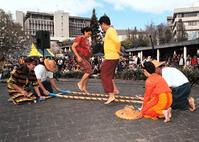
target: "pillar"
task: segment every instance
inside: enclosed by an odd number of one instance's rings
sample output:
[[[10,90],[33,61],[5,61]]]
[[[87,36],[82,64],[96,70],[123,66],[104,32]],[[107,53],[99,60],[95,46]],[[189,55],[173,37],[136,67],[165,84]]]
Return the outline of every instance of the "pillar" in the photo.
[[[160,51],[161,50],[157,49],[157,61],[161,60],[160,59]]]
[[[183,55],[185,63],[186,63],[187,55],[187,48],[188,47],[184,46],[183,53]]]
[[[143,51],[141,51],[140,54],[140,59],[142,62],[143,58]]]

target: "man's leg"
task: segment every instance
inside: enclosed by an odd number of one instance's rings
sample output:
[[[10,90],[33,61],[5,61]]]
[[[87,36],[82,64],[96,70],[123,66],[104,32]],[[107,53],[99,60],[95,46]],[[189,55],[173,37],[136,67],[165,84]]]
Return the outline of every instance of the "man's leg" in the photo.
[[[115,81],[116,80],[112,79],[114,89],[114,93],[115,95],[119,95],[119,93],[120,93],[118,88],[117,87],[115,83]]]
[[[106,60],[102,63],[101,70],[101,79],[102,83],[105,93],[109,94],[109,98],[108,99],[105,103],[105,104],[109,104],[111,102],[115,99],[114,89],[114,85],[112,80],[114,77],[114,76],[116,65],[118,61],[119,60]]]
[[[172,89],[172,96],[173,98],[172,109],[178,109],[185,110],[189,108],[189,103],[188,99],[191,91],[191,87],[190,83],[187,83],[183,85]]]
[[[189,97],[188,102],[189,100],[189,107],[190,105],[189,110],[192,112],[196,110],[196,106],[195,101],[193,97]]]

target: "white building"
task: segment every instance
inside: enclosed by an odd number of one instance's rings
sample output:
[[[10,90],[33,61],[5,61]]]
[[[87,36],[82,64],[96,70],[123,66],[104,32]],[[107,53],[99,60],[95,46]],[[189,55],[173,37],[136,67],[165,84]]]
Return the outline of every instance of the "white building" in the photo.
[[[85,27],[86,26],[90,26],[90,18],[79,17],[75,16],[69,16],[69,13],[62,11],[57,11],[53,13],[49,13],[39,12],[28,11],[26,14],[21,11],[16,11],[16,22],[20,23],[24,30],[33,36],[37,35],[36,34],[36,31],[40,30],[49,31],[50,33],[51,38],[53,38],[53,40],[58,39],[62,39],[60,40],[72,38],[76,36],[77,35],[81,34],[81,28]]]
[[[177,29],[177,27],[179,20],[182,20],[183,24],[184,24],[185,30],[188,35],[188,40],[190,40],[194,39],[199,38],[199,7],[197,6],[193,6],[195,7],[182,8],[178,8],[174,9],[174,12],[172,17],[167,17],[167,22],[168,24],[171,28],[174,35],[174,37],[176,37]]]

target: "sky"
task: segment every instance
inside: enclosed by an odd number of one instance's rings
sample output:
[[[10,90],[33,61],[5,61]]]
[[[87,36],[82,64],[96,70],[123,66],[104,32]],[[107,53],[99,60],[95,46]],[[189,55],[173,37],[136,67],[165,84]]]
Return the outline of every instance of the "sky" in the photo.
[[[61,10],[68,12],[70,16],[74,16],[87,17],[91,19],[93,7],[96,11],[96,15],[98,19],[105,14],[110,17],[112,25],[117,29],[128,29],[128,28],[132,29],[135,27],[138,29],[145,29],[145,26],[152,23],[156,25],[162,23],[166,23],[167,16],[172,16],[174,8],[184,8],[194,6],[199,6],[199,0],[5,0],[0,0],[0,9],[2,9],[6,12],[9,12],[13,14],[13,19],[15,19],[15,14],[16,10],[23,11],[23,12],[30,11],[45,12],[49,12],[53,13],[54,11]]]

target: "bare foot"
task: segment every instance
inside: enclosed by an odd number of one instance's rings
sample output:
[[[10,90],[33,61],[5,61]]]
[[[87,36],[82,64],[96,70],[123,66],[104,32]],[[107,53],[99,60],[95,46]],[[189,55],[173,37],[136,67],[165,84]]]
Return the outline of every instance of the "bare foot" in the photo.
[[[166,110],[165,109],[163,113],[165,118],[164,122],[166,123],[170,121],[171,112],[171,108],[170,108]]]
[[[10,98],[9,97],[8,102],[12,102],[13,100],[14,99]]]
[[[82,90],[86,93],[90,93],[86,90],[88,89],[84,89]]]
[[[195,101],[193,97],[189,97],[188,101],[189,101],[190,108],[188,109],[192,112],[196,110],[196,108]]]
[[[115,97],[114,96],[110,96],[106,102],[103,104],[108,104],[115,100]]]
[[[79,83],[77,83],[77,85],[80,91],[83,91],[82,85]]]
[[[138,95],[134,96],[138,99],[143,101],[144,99],[144,97]]]

